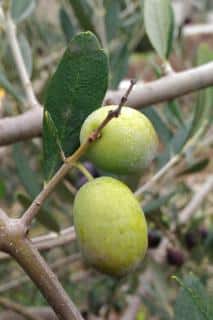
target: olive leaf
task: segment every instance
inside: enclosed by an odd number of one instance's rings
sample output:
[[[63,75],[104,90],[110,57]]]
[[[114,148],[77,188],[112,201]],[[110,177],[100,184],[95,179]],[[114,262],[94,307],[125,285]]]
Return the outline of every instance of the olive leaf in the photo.
[[[61,161],[60,149],[58,147],[58,140],[64,153],[68,155],[74,152],[79,145],[79,135],[81,126],[86,117],[93,111],[101,106],[108,84],[108,60],[106,54],[101,48],[97,38],[90,32],[84,32],[75,36],[68,46],[50,82],[47,90],[46,99],[44,110],[43,127],[44,170],[46,180],[50,179],[60,165]],[[53,123],[55,128],[53,130]]]
[[[144,0],[144,19],[146,31],[149,38],[153,46],[159,55],[163,59],[167,59],[171,51],[173,42],[174,26],[174,16],[170,0]]]
[[[18,23],[22,21],[26,18],[32,13],[36,6],[36,4],[35,0],[22,0],[18,1],[16,0],[12,0],[11,5],[11,12],[13,20],[17,23]]]
[[[65,37],[66,41],[69,42],[74,35],[76,30],[75,31],[75,27],[72,22],[66,10],[62,7],[61,6],[59,13],[59,18],[61,27]]]
[[[177,277],[173,276],[174,279],[180,284],[181,288],[176,300],[175,305],[175,320],[185,320],[189,319],[200,320],[208,320],[212,319],[213,315],[213,311],[211,298],[208,294],[205,288],[199,279],[195,275],[191,274],[182,281]]]

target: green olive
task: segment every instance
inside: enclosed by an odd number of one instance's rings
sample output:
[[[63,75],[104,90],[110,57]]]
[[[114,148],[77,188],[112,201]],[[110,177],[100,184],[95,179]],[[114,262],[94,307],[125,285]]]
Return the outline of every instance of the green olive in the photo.
[[[147,226],[144,214],[138,201],[128,187],[123,183],[116,179],[109,177],[100,177],[85,184],[78,192],[75,199],[73,211],[74,213],[74,224],[79,245],[82,253],[88,263],[100,271],[116,277],[120,277],[135,269],[142,260],[146,252],[148,243]]]
[[[145,115],[138,111],[128,107],[123,107],[120,116],[111,120],[102,131],[100,138],[91,145],[87,153],[87,157],[99,168],[117,174],[127,174],[137,172],[146,167],[154,157],[157,151],[158,141],[157,135],[153,126],[149,119]],[[80,140],[82,144],[88,137],[100,124],[104,119],[109,111],[114,109],[118,106],[108,106],[98,109],[89,115],[83,124],[80,134]]]

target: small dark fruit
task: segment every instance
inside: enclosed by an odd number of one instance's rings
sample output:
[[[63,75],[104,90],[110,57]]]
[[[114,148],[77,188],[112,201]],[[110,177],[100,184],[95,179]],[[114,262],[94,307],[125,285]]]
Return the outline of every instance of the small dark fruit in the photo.
[[[168,264],[169,264],[173,266],[181,267],[184,264],[185,260],[184,254],[178,249],[170,248],[167,249],[167,254],[166,256]]]
[[[160,243],[162,238],[160,232],[156,230],[149,230],[148,235],[148,248],[153,249],[157,248],[158,247]]]
[[[99,171],[91,162],[87,161],[83,162],[84,167],[90,172],[93,177],[95,177],[95,178],[100,176],[100,172]]]
[[[206,237],[207,239],[209,232],[208,234],[208,229],[205,227],[201,227],[199,230],[199,235],[200,233],[201,240],[206,240]]]
[[[199,233],[196,231],[190,231],[186,233],[185,237],[184,241],[185,240],[186,247],[189,249],[192,249],[198,244],[199,240]]]
[[[87,161],[83,162],[84,167],[87,169],[94,178],[100,177],[100,173],[97,169],[91,162]],[[86,183],[88,182],[88,180],[79,170],[78,172],[75,184],[76,188],[79,189]]]

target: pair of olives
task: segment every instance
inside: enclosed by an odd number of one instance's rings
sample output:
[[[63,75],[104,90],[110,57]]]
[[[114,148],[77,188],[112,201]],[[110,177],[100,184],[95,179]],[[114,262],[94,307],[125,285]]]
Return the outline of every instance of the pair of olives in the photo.
[[[109,177],[99,177],[85,184],[78,192],[75,199],[73,211],[74,215],[74,223],[77,236],[81,251],[87,262],[100,271],[116,277],[121,277],[134,270],[143,258],[147,249],[148,243],[147,226],[144,214],[138,201],[128,187],[123,183],[116,179]],[[137,172],[146,167],[155,155],[158,143],[157,135],[150,121],[140,112],[128,107],[123,107],[118,118],[113,118],[102,131],[100,139],[92,143],[87,153],[87,157],[99,168],[111,173],[122,174],[126,174]],[[107,106],[99,109],[90,114],[83,124],[80,135],[80,140],[82,144],[105,118],[110,110],[113,110],[117,106]]]

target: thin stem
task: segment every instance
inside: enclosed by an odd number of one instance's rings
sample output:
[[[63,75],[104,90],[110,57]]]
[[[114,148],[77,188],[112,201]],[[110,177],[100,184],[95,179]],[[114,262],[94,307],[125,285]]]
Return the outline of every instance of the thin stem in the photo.
[[[144,192],[150,190],[159,179],[180,160],[181,156],[181,155],[178,154],[171,158],[169,162],[161,169],[145,184],[136,190],[135,195],[136,197],[140,197]]]
[[[66,188],[72,195],[76,195],[77,191],[76,187],[69,181],[66,179],[64,179],[63,183]]]
[[[50,264],[51,269],[58,274],[58,277],[63,269],[70,268],[70,265],[81,259],[81,255],[79,254],[73,254],[73,255],[63,258],[57,260]],[[20,286],[25,283],[29,281],[29,277],[24,275],[20,277],[20,276],[5,283],[0,285],[0,294],[12,289]]]
[[[35,216],[37,215],[42,205],[47,198],[55,188],[56,186],[63,178],[68,172],[73,165],[78,161],[87,150],[89,148],[90,144],[97,140],[100,137],[102,129],[114,118],[119,116],[122,107],[126,102],[131,91],[135,83],[136,82],[132,80],[128,89],[123,96],[120,101],[118,107],[114,110],[109,111],[106,117],[96,130],[89,135],[89,136],[71,156],[65,159],[65,163],[61,167],[56,173],[50,181],[46,184],[44,188],[40,193],[34,200],[30,206],[25,212],[21,219],[24,224],[29,228],[30,225]]]
[[[67,173],[71,167],[68,163],[64,163],[51,180],[47,183],[43,189],[39,194],[34,200],[30,206],[25,212],[21,219],[25,225],[29,227],[34,217],[36,216],[44,202],[55,188],[57,185]]]
[[[32,239],[32,242],[35,247],[39,250],[45,250],[70,243],[76,239],[76,236],[75,231],[73,226],[62,230],[59,234],[55,233],[52,233],[38,237]]]
[[[178,224],[180,224],[181,225],[186,223],[190,218],[193,215],[194,211],[198,208],[205,198],[209,193],[209,192],[213,190],[213,175],[210,175],[206,181],[195,194],[191,201],[188,204],[179,214]]]
[[[87,168],[82,164],[79,162],[77,162],[74,166],[86,177],[88,181],[92,181],[94,178]]]
[[[69,227],[62,230],[58,233],[52,232],[48,234],[36,237],[31,239],[31,241],[34,247],[38,249],[39,251],[43,251],[51,249],[56,247],[65,245],[72,242],[73,241],[75,241],[76,237],[75,231],[73,226]],[[0,255],[0,260],[4,260],[9,258],[9,255],[3,252]]]
[[[65,320],[69,320],[73,319],[78,320],[83,320],[82,316],[61,285],[59,281],[48,265],[39,253],[33,246],[29,240],[25,239],[15,238],[15,241],[11,241],[12,245],[8,249],[9,253],[13,256],[39,289],[48,302],[52,307],[59,319]]]
[[[6,14],[6,31],[8,39],[9,44],[12,52],[17,69],[26,95],[30,106],[32,108],[40,108],[40,105],[35,96],[30,79],[29,78],[23,58],[22,54],[17,37],[16,32],[16,26],[13,21],[9,12],[9,10]]]
[[[0,305],[1,305],[7,309],[11,310],[21,315],[26,319],[31,320],[41,320],[43,319],[39,316],[34,314],[28,310],[23,306],[8,299],[1,297],[0,298]]]

